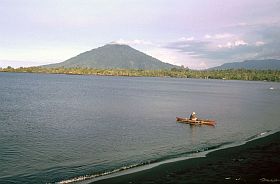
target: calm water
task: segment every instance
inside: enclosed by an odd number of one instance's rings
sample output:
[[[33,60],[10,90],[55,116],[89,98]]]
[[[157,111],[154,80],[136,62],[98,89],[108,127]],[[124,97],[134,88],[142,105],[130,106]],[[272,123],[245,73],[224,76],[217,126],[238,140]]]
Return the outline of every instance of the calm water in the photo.
[[[280,83],[208,80],[153,78],[106,77],[88,76],[0,73],[0,183],[52,183],[75,178],[81,176],[98,174],[128,166],[161,161],[166,159],[179,157],[191,153],[218,147],[221,145],[245,141],[263,132],[270,131],[278,131],[280,127]],[[215,128],[206,126],[194,127],[174,122],[176,116],[188,116],[192,111],[196,111],[199,117],[218,120]]]

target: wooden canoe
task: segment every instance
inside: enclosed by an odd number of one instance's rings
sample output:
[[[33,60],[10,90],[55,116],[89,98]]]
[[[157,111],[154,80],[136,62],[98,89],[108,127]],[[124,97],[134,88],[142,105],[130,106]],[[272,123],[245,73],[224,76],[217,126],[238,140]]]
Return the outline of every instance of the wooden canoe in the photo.
[[[206,125],[215,126],[216,122],[213,120],[204,120],[200,119],[196,120],[192,120],[188,118],[184,118],[176,117],[177,122],[184,123],[192,125]]]

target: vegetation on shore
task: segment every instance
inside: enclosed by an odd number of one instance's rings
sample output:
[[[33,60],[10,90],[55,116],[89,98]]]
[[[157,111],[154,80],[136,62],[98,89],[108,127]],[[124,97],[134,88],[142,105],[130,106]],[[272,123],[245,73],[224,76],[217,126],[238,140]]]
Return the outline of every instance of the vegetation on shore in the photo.
[[[33,73],[61,74],[84,75],[91,75],[114,76],[121,76],[144,77],[164,77],[187,78],[192,78],[215,79],[238,80],[266,81],[280,82],[280,70],[251,70],[239,69],[217,70],[192,70],[185,68],[177,68],[158,70],[152,70],[130,69],[105,69],[83,68],[56,68],[34,67],[24,67],[16,68],[8,67],[6,68],[0,68],[0,72],[10,72]]]

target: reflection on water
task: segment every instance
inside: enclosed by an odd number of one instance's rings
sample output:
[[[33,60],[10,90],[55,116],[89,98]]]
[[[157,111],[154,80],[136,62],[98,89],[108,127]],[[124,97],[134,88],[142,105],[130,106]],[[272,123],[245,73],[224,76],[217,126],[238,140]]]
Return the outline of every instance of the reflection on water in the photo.
[[[198,128],[194,125],[191,125],[189,126],[191,130],[191,142],[192,144],[196,144],[196,128]]]

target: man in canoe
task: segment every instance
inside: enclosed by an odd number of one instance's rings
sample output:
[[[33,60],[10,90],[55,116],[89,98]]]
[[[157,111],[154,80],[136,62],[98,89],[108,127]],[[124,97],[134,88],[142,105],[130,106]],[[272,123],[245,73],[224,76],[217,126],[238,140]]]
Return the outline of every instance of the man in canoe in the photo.
[[[199,118],[196,117],[196,113],[195,112],[191,112],[193,113],[191,114],[189,119],[195,121]]]

